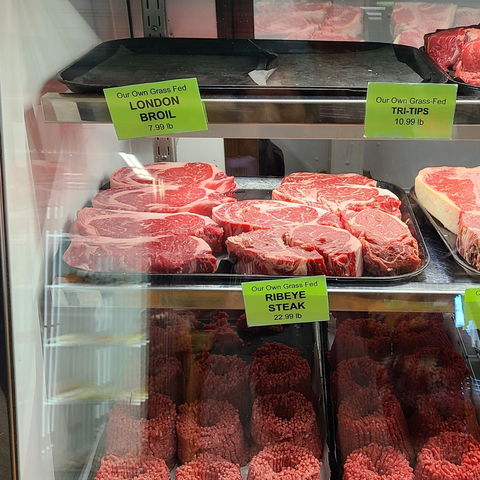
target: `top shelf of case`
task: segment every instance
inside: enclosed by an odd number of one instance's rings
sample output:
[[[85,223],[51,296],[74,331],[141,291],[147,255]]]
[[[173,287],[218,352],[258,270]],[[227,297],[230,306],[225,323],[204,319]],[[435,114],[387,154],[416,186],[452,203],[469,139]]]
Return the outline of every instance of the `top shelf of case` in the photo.
[[[209,121],[208,131],[195,132],[179,135],[186,137],[217,138],[285,138],[308,139],[363,139],[366,97],[356,96],[245,96],[225,94],[227,95],[204,95],[203,98]],[[45,121],[59,123],[112,123],[104,96],[99,94],[48,93],[41,98]],[[457,99],[452,138],[456,140],[480,140],[480,95],[476,96],[459,96]]]

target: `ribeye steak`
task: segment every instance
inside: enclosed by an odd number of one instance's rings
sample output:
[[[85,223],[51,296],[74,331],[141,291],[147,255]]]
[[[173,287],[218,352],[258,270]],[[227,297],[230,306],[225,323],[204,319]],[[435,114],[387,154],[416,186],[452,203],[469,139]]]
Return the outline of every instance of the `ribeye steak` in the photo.
[[[377,186],[377,181],[362,175],[353,173],[337,174],[333,174],[309,172],[295,172],[284,177],[281,183],[306,183],[319,186],[324,185],[346,185],[344,184],[353,185],[360,185]]]
[[[339,214],[349,210],[357,211],[367,208],[377,208],[400,217],[401,217],[399,209],[401,202],[396,195],[389,190],[365,185],[331,185],[327,184],[318,186],[316,184],[302,183],[285,183],[276,188],[272,193],[272,199],[301,203],[314,206],[319,206],[328,210],[335,214]]]
[[[179,186],[185,186],[204,187],[229,196],[233,196],[236,190],[234,177],[228,176],[213,164],[202,162],[159,162],[138,167],[123,167],[114,171],[110,177],[110,187],[132,186],[141,187],[153,185],[160,185],[171,184]]]
[[[345,230],[325,225],[294,226],[264,230],[257,230],[230,237],[226,240],[227,252],[236,256],[237,260],[235,267],[236,273],[251,274],[310,275],[357,276],[362,276],[363,267],[360,242]]]
[[[125,239],[99,236],[89,236],[73,235],[69,246],[63,256],[63,260],[69,265],[76,268],[95,272],[116,273],[214,273],[217,268],[216,258],[212,255],[211,250],[207,243],[202,239],[186,235],[168,234],[155,237],[134,237]]]
[[[195,236],[204,239],[214,252],[222,252],[223,229],[210,218],[192,213],[171,213],[131,212],[127,211],[90,208],[85,208],[77,212],[77,219],[72,225],[70,232],[82,235],[90,235],[123,238],[147,236],[156,236],[171,233]]]
[[[254,230],[263,229],[267,229],[289,225],[319,224],[343,227],[341,220],[335,215],[322,208],[279,201],[271,200],[246,200],[230,204],[226,204],[216,207],[212,211],[212,216],[213,220],[223,227],[226,237]]]
[[[377,276],[390,276],[413,272],[418,268],[421,262],[417,241],[412,235],[407,225],[397,217],[376,209],[365,209],[359,212],[347,212],[344,216],[345,226],[362,243],[363,258],[365,270]]]
[[[203,187],[185,186],[178,186],[170,184],[165,184],[161,187],[121,187],[102,190],[92,199],[92,207],[99,208],[132,211],[139,211],[165,213],[189,212],[201,215],[210,216],[213,207],[226,203],[235,202],[234,198],[213,191]]]

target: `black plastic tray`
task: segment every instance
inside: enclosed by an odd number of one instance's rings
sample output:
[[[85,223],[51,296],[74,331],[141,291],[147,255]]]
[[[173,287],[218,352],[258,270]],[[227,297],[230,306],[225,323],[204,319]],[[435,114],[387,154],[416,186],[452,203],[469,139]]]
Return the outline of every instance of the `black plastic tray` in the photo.
[[[213,274],[121,274],[92,272],[71,267],[61,260],[61,276],[67,276],[73,282],[84,282],[104,284],[108,283],[131,284],[142,284],[149,283],[155,285],[208,285],[219,282],[223,285],[237,285],[247,281],[264,280],[274,278],[286,278],[281,276],[235,274],[234,269],[234,260],[227,258],[226,253],[217,254],[218,271]],[[418,243],[421,262],[417,270],[413,272],[391,276],[373,276],[367,273],[360,277],[326,276],[328,282],[345,282],[359,284],[407,281],[423,272],[431,259],[429,254],[419,226],[409,201],[407,194],[402,188],[387,182],[377,181],[377,186],[392,191],[402,202],[400,208],[402,219],[409,227],[412,234],[416,239]],[[258,199],[271,199],[271,189],[238,189],[235,196],[237,200]],[[60,256],[65,251],[70,241],[66,236],[60,248]]]
[[[424,214],[427,219],[439,235],[455,261],[470,275],[476,277],[480,277],[480,272],[470,265],[466,261],[459,253],[456,246],[456,241],[457,235],[444,227],[442,223],[434,217],[421,205],[416,196],[414,186],[410,191],[410,195],[415,201]]]
[[[368,42],[342,42],[226,39],[139,38],[127,38],[102,43],[58,73],[56,78],[76,93],[101,93],[104,88],[135,84],[196,77],[202,93],[248,93],[254,95],[297,94],[346,94],[365,93],[369,82],[376,81],[415,83],[425,82],[445,83],[446,77],[425,52],[410,46]],[[268,79],[265,86],[259,86],[247,74],[255,70],[274,72]]]

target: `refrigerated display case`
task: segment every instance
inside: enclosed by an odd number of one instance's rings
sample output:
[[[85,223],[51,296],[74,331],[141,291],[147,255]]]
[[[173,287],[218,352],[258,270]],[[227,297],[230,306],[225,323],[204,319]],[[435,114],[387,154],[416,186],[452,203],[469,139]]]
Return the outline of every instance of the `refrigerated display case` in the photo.
[[[383,455],[402,454],[400,478],[409,478],[423,442],[444,431],[432,427],[452,421],[444,429],[466,431],[478,439],[478,340],[476,326],[464,323],[458,303],[466,288],[477,286],[478,274],[462,262],[446,233],[416,204],[412,189],[418,170],[431,165],[476,166],[480,128],[480,96],[474,88],[459,89],[451,140],[367,140],[363,138],[367,81],[436,81],[427,58],[415,46],[394,44],[389,21],[396,6],[365,2],[334,2],[337,13],[345,6],[362,15],[362,41],[308,43],[305,32],[259,36],[260,20],[285,13],[287,1],[272,13],[271,2],[95,2],[48,0],[37,2],[8,0],[0,21],[0,89],[2,114],[5,318],[13,381],[10,385],[13,478],[54,480],[108,478],[124,456],[139,455],[154,457],[142,462],[158,475],[174,476],[199,452],[219,455],[240,466],[242,478],[267,478],[268,459],[291,464],[301,457],[312,478],[341,479],[348,456],[367,442],[398,448]],[[67,264],[62,257],[70,241],[70,230],[79,210],[88,206],[116,169],[126,166],[138,168],[158,161],[209,162],[226,171],[224,141],[269,139],[281,150],[286,175],[298,171],[355,172],[377,180],[401,197],[401,215],[407,219],[420,246],[420,264],[417,271],[393,276],[349,278],[327,275],[330,321],[246,329],[241,283],[265,276],[237,274],[225,252],[217,256],[217,273],[171,274],[90,272]],[[243,70],[241,83],[225,83],[226,72],[216,74],[200,87],[209,122],[207,131],[184,133],[173,138],[149,137],[118,141],[102,91],[60,82],[84,59],[116,42],[129,49],[135,36],[135,45],[184,45],[176,76],[180,79],[194,67],[211,67],[227,44],[245,48],[245,38],[257,37],[263,63],[253,65],[255,82]],[[237,200],[269,199],[282,178],[235,175]],[[286,452],[279,445],[265,418],[269,407],[287,431],[300,411],[301,428],[313,428],[305,433],[282,431],[280,437],[289,439]],[[433,331],[416,346],[430,349],[428,355],[415,357],[400,334],[411,337]],[[335,54],[329,68],[350,57],[340,71],[329,76],[318,64],[318,55]],[[288,383],[285,391],[267,377],[272,373],[290,374],[301,386]],[[288,2],[295,12],[319,10],[317,2]],[[288,57],[288,71],[282,75],[270,62],[273,49],[277,60]],[[369,352],[368,341],[379,336],[384,342],[381,352]],[[209,372],[237,384],[198,381]],[[263,159],[238,154],[243,169]],[[197,440],[216,424],[209,448]],[[441,380],[421,377],[418,365],[428,367]],[[385,429],[367,424],[369,415],[388,423]],[[444,388],[450,365],[458,367],[448,390]],[[208,468],[194,464],[182,474],[192,479],[194,469]],[[359,387],[356,406],[345,401]],[[470,2],[456,3],[457,10],[476,7]],[[351,416],[354,409],[365,423],[355,423]],[[418,389],[414,400],[407,394],[414,383]],[[237,479],[239,472],[229,464],[228,474]],[[107,69],[111,79],[120,81],[120,75]],[[437,413],[436,418],[421,417],[426,411]],[[103,458],[107,477],[99,477]],[[208,60],[197,61],[201,47]],[[374,390],[368,374],[375,368]],[[271,362],[267,368],[259,359],[265,356]],[[417,397],[428,405],[417,409]],[[399,62],[385,70],[386,61]],[[378,455],[379,447],[373,447],[370,456]]]

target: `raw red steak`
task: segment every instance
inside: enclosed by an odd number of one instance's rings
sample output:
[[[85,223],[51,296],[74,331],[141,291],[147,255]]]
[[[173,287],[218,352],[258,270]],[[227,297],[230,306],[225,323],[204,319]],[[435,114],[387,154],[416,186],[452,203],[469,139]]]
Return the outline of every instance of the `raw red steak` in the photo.
[[[465,43],[466,37],[466,29],[462,28],[456,28],[454,29],[449,29],[427,34],[424,38],[424,45],[426,53],[444,70],[447,71],[456,64],[459,58],[463,44]]]
[[[77,233],[81,235],[92,235],[122,238],[149,236],[156,236],[171,233],[196,236],[206,241],[214,252],[222,252],[223,229],[208,217],[190,213],[176,213],[172,214],[143,212],[130,212],[118,210],[111,210],[92,208],[84,208],[77,213],[77,219],[72,225],[69,233]]]
[[[445,167],[427,167],[419,172],[415,180],[415,193],[419,202],[427,211],[441,222],[446,228],[454,233],[458,231],[460,212],[473,212],[480,211],[480,167],[469,168],[465,167]]]
[[[352,173],[338,174],[333,174],[309,172],[295,172],[284,177],[281,183],[306,183],[318,185],[318,186],[327,184],[330,185],[342,185],[346,184],[353,185],[361,185],[376,186],[377,182],[374,180],[359,174]]]
[[[359,212],[347,212],[344,216],[345,226],[353,235],[359,239],[362,245],[364,266],[367,271],[378,276],[390,276],[413,272],[417,269],[421,262],[419,255],[418,244],[416,240],[412,235],[407,225],[398,218],[382,211],[374,209],[365,209]]]
[[[361,276],[362,268],[361,244],[345,230],[328,226],[319,225],[315,226],[274,228],[269,230],[258,230],[227,238],[226,242],[228,254],[234,254],[237,258],[235,269],[237,273],[250,274],[296,275],[316,275]]]
[[[179,186],[187,186],[204,187],[226,195],[233,196],[236,190],[234,177],[228,176],[214,165],[209,163],[199,162],[188,163],[188,162],[160,162],[138,167],[125,167],[115,170],[110,177],[110,183],[112,188],[116,187],[129,186],[143,187],[153,185],[171,184]]]
[[[471,265],[478,270],[480,270],[480,213],[472,213],[465,213],[461,214],[460,218],[458,234],[456,240],[456,244],[459,254]]]
[[[358,211],[367,208],[376,208],[392,214],[401,217],[399,209],[401,202],[395,194],[388,190],[364,185],[329,185],[331,184],[317,186],[316,184],[287,183],[279,186],[272,193],[272,199],[294,202],[323,207],[335,214],[339,214],[348,210]]]
[[[318,224],[340,227],[344,226],[337,216],[324,209],[320,208],[272,200],[246,200],[230,204],[222,205],[213,209],[212,214],[212,218],[221,226],[222,226],[227,237],[254,230],[263,229],[267,229],[292,225]]]
[[[421,38],[426,33],[433,32],[438,29],[443,29],[452,27],[454,23],[456,9],[456,5],[447,3],[407,2],[395,2],[390,21],[390,31],[394,40],[405,30],[417,30]],[[411,46],[420,47],[422,43]]]
[[[455,68],[455,76],[462,79],[466,83],[473,85],[480,85],[480,37],[464,44]]]
[[[161,188],[151,187],[145,187],[141,188],[133,187],[120,187],[100,191],[92,200],[93,207],[98,208],[118,210],[169,213],[188,212],[195,213],[206,216],[211,216],[212,208],[224,203],[235,202],[235,199],[202,187],[186,186],[179,186],[168,184]]]
[[[178,234],[169,234],[153,237],[135,237],[126,239],[98,236],[87,236],[73,235],[69,246],[63,256],[63,260],[69,265],[76,268],[95,272],[116,273],[214,273],[217,268],[216,258],[212,254],[211,250],[207,243],[201,239],[196,237]]]

